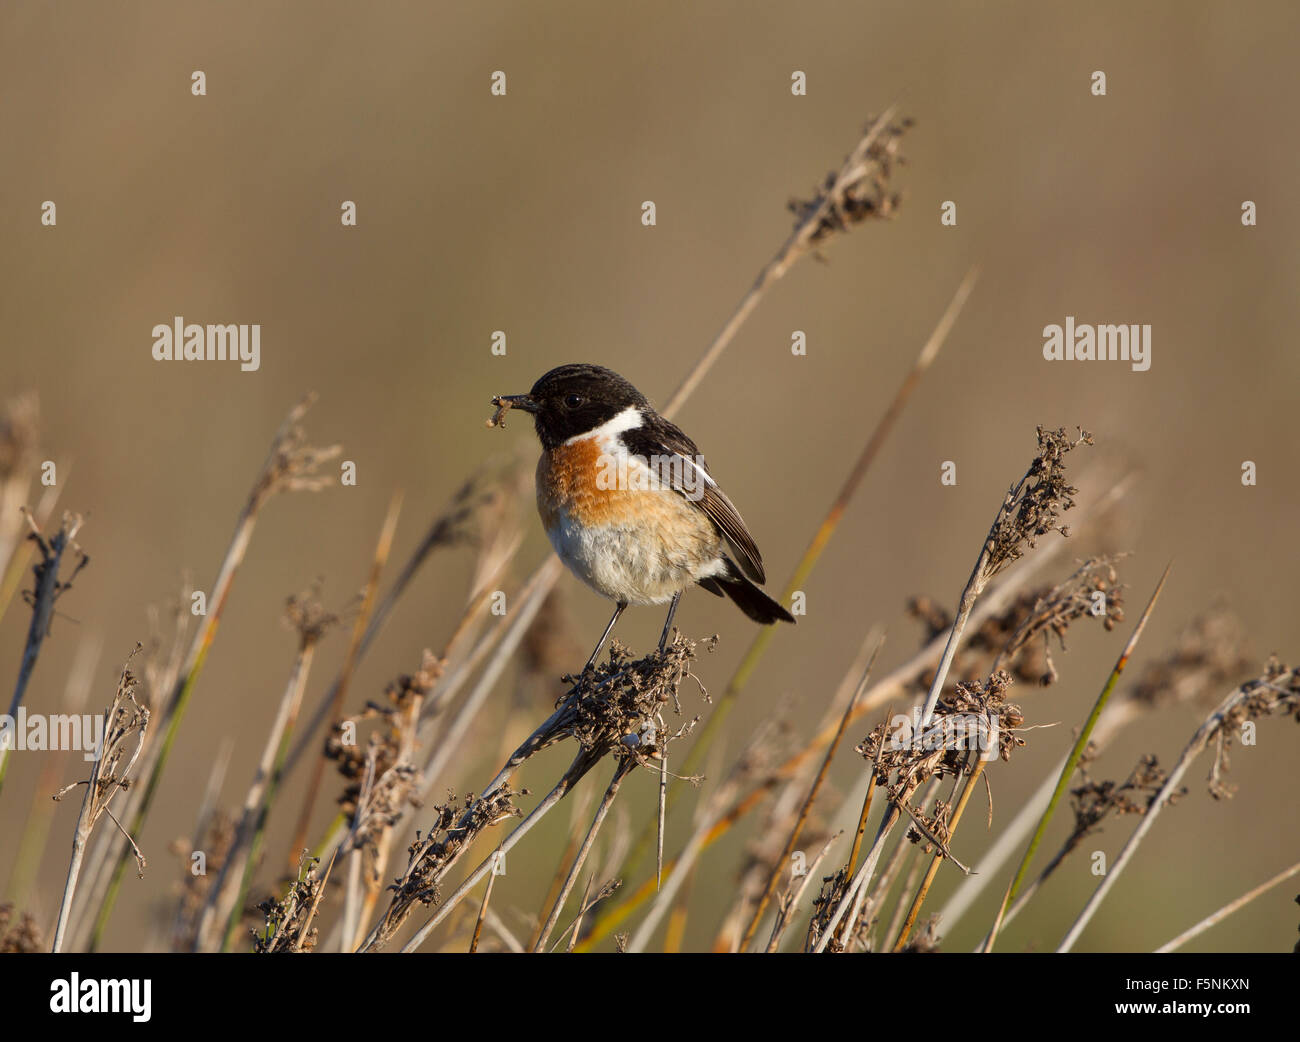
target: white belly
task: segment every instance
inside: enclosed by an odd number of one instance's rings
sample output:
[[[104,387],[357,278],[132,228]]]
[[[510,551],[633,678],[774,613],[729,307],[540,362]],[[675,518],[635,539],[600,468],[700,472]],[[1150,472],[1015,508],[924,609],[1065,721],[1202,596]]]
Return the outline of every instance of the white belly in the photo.
[[[719,544],[702,546],[693,539],[681,544],[669,544],[657,539],[647,539],[645,529],[636,532],[623,526],[577,526],[562,519],[547,532],[557,554],[576,575],[600,594],[615,601],[638,605],[666,603],[676,594],[701,579],[721,573],[726,568]]]

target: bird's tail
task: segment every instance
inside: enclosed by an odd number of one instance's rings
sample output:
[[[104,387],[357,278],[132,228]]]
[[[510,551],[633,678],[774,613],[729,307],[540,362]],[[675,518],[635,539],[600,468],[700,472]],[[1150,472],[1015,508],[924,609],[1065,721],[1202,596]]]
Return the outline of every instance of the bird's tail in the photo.
[[[773,624],[779,621],[796,622],[790,612],[745,576],[728,560],[727,574],[711,577],[702,581],[698,584],[718,596],[725,594],[751,619],[765,625]]]

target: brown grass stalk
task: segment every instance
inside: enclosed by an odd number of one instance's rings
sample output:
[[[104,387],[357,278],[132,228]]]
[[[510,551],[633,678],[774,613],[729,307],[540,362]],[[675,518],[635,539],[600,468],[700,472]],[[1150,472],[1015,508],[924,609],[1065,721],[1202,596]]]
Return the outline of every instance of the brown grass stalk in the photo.
[[[636,765],[635,758],[628,756],[620,759],[579,850],[573,862],[532,949],[535,954],[543,951],[573,888],[623,781]]]
[[[468,953],[473,954],[477,952],[484,924],[486,920],[497,873],[495,869],[500,862],[502,856],[499,851],[494,857],[493,870],[488,875],[488,881],[473,932]]]
[[[1155,950],[1157,954],[1171,953],[1224,920],[1271,889],[1300,872],[1300,862],[1298,862],[1238,897]]]
[[[28,510],[24,509],[22,513],[28,527],[28,537],[38,548],[41,560],[33,567],[35,583],[30,596],[32,615],[15,685],[7,713],[10,720],[16,716],[46,638],[49,634],[57,601],[71,586],[77,575],[90,561],[75,541],[83,519],[78,515],[65,513],[58,531],[47,539]],[[0,746],[0,788],[2,788],[8,767],[9,745]],[[66,553],[72,560],[71,570],[64,579],[59,578]]]
[[[939,868],[946,855],[941,851],[932,857],[923,880],[909,909],[897,937],[893,951],[901,951]],[[955,833],[970,797],[982,776],[985,764],[984,759],[979,759],[973,771],[968,777],[956,807],[953,812],[946,831],[945,841],[951,843],[951,834]]]
[[[842,833],[835,833],[826,839],[818,853],[800,876],[792,877],[790,884],[778,900],[777,912],[767,944],[764,950],[770,954],[778,951],[785,932],[809,884],[816,874],[821,864]]]
[[[115,796],[129,784],[129,776],[143,749],[150,716],[149,710],[136,701],[133,694],[137,679],[124,666],[113,701],[105,712],[102,742],[87,782],[70,785],[55,796],[56,801],[77,784],[86,784],[86,789],[74,834],[73,849],[57,920],[52,950],[56,953],[62,951],[88,839],[100,817],[106,813],[120,831],[121,826],[109,806]],[[145,865],[145,858],[128,834],[126,839],[134,853],[142,876]]]
[[[357,664],[372,615],[379,582],[394,540],[403,497],[400,492],[392,496],[376,545],[367,582],[363,592],[360,608],[354,620],[350,642],[337,678],[326,701],[328,717],[336,720],[341,717],[349,684]],[[301,850],[306,844],[306,836],[325,770],[325,758],[316,757],[289,847],[291,851]]]
[[[288,616],[298,633],[297,652],[273,722],[267,733],[259,763],[246,794],[233,846],[224,861],[200,919],[196,939],[196,950],[210,952],[224,949],[232,940],[243,911],[242,904],[257,865],[261,835],[280,783],[286,743],[297,718],[319,640],[337,620],[310,600],[290,600]]]
[[[316,398],[310,393],[291,410],[273,438],[268,456],[249,493],[207,599],[208,612],[193,639],[174,686],[161,705],[154,708],[164,733],[161,743],[149,743],[141,769],[147,773],[147,782],[128,800],[129,832],[138,836],[152,805],[183,717],[216,635],[237,573],[245,557],[260,511],[269,499],[282,492],[317,491],[334,483],[334,477],[320,474],[317,468],[341,454],[341,447],[336,445],[321,449],[308,445],[300,423]],[[99,871],[107,881],[88,940],[92,950],[99,946],[116,901],[125,870],[127,851],[121,844],[115,857],[109,852]]]
[[[774,868],[757,901],[750,921],[740,941],[739,950],[744,951],[748,948],[766,911],[768,903],[776,888],[781,870],[793,852],[815,801],[827,776],[832,761],[849,723],[855,704],[864,691],[884,638],[878,641],[854,694],[847,704],[834,737],[828,747],[820,768],[810,787],[781,853],[775,861]]]
[[[405,953],[416,952],[447,916],[497,862],[498,857],[506,855],[577,783],[591,768],[599,757],[594,758],[588,750],[582,750],[549,793],[501,844],[500,848],[483,861],[465,880],[452,895],[440,904],[438,912],[426,921],[401,950]],[[386,919],[370,934],[360,951],[375,952],[386,943],[386,935],[391,936],[393,923]]]

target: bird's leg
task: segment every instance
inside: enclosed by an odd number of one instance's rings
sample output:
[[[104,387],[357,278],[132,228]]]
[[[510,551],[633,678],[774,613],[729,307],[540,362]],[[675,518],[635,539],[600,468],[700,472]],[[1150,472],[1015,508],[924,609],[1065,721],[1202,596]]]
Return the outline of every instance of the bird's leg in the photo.
[[[672,622],[680,600],[682,595],[682,591],[677,591],[673,596],[658,647],[661,652],[664,650],[670,631]]]
[[[599,641],[581,672],[584,673],[592,667],[596,659],[622,613],[628,606],[627,602],[618,602],[614,612]]]

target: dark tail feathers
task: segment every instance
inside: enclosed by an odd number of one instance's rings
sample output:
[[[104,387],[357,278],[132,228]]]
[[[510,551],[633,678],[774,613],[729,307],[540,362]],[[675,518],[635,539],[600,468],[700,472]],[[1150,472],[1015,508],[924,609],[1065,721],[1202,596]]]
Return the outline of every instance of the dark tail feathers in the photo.
[[[728,570],[726,575],[713,577],[700,581],[699,585],[717,596],[726,595],[751,619],[766,626],[781,621],[794,623],[795,619],[786,609],[740,572],[738,568],[728,560]]]

